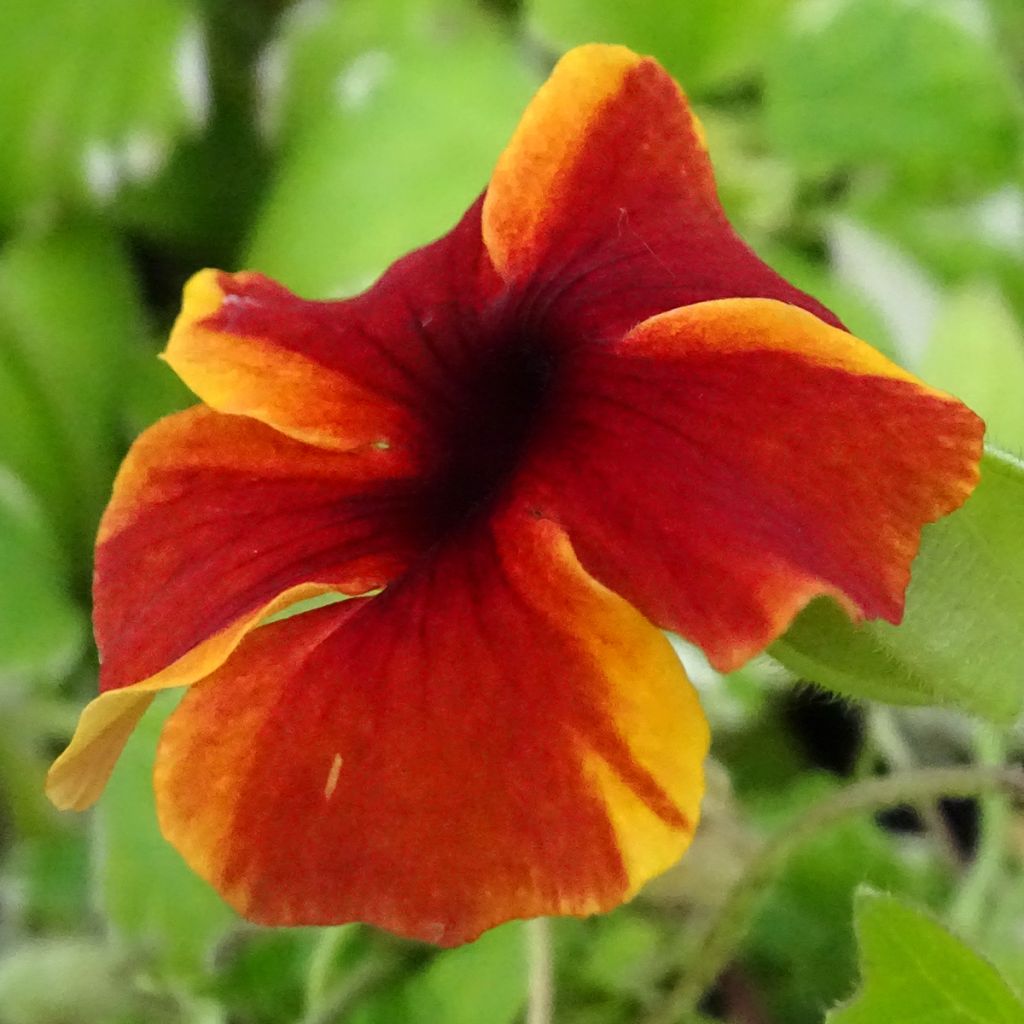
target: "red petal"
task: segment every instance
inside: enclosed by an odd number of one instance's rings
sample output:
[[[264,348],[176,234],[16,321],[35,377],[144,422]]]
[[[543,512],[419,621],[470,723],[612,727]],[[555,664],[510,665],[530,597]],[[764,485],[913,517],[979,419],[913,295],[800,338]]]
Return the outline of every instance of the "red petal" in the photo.
[[[616,345],[580,351],[563,401],[565,417],[528,468],[534,479],[531,501],[564,523],[587,569],[658,623],[698,643],[720,670],[733,669],[777,637],[811,596],[831,593],[856,612],[897,622],[922,525],[960,506],[976,483],[983,424],[955,399],[926,387],[865,344],[798,308],[767,300],[734,299],[691,306],[650,319]]]
[[[695,696],[665,638],[630,607],[584,574],[558,528],[527,516],[446,549],[383,595],[298,616],[253,632],[221,670],[191,689],[164,729],[155,776],[162,829],[194,868],[247,917],[270,924],[373,923],[409,937],[455,945],[508,918],[555,913],[586,914],[614,906],[682,854],[698,815],[707,731]]]
[[[139,437],[121,469],[99,531],[94,588],[94,620],[101,657],[101,693],[84,711],[71,743],[49,771],[47,793],[62,808],[84,809],[99,796],[127,737],[157,690],[192,683],[220,666],[248,631],[269,615],[297,601],[327,592],[364,593],[391,580],[430,543],[412,510],[417,506],[416,491],[394,453],[370,449],[357,453],[328,452],[292,440],[249,418],[219,414],[200,407],[166,418]]]
[[[551,307],[551,331],[571,330],[589,340],[615,339],[647,316],[693,302],[735,296],[761,296],[798,304],[833,323],[836,319],[818,303],[789,285],[759,260],[732,231],[719,204],[701,127],[677,85],[656,62],[618,46],[588,45],[568,52],[532,101],[493,175],[484,205],[483,234],[491,257],[502,276],[535,290],[537,308]]]
[[[98,537],[94,590],[94,623],[102,660],[101,689],[109,690],[137,683],[174,666],[175,685],[191,682],[219,663],[245,630],[264,614],[264,609],[287,591],[304,588],[293,600],[309,595],[309,586],[360,594],[392,580],[425,543],[412,524],[410,495],[413,489],[391,452],[332,453],[294,441],[248,418],[221,414],[199,407],[163,420],[139,437],[121,468]],[[188,654],[196,664],[190,670],[177,663]]]
[[[348,449],[377,443],[429,451],[437,440],[430,427],[460,395],[453,390],[463,365],[476,357],[482,331],[476,329],[476,316],[500,286],[481,244],[479,199],[449,235],[395,263],[370,290],[350,300],[325,302],[303,300],[264,276],[249,271],[233,275],[211,270],[201,272],[187,285],[183,307],[164,357],[204,403],[220,411],[254,417],[291,436],[319,446]]]

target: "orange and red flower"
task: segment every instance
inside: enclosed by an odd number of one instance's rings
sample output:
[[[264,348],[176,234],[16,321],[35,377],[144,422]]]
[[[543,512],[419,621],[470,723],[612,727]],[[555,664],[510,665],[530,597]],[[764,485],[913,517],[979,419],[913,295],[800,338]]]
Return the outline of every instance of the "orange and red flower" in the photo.
[[[156,424],[135,443],[118,477],[97,541],[94,626],[102,656],[101,694],[86,709],[71,745],[50,771],[49,794],[60,807],[84,808],[98,796],[126,738],[158,689],[192,686],[165,726],[154,775],[161,826],[189,863],[248,918],[279,925],[368,921],[402,934],[452,945],[511,917],[607,910],[681,856],[697,823],[708,732],[695,695],[661,629],[674,630],[701,646],[717,669],[731,670],[773,641],[812,596],[833,595],[854,615],[898,620],[922,525],[960,506],[976,482],[982,425],[964,406],[920,382],[847,333],[827,310],[771,272],[732,232],[718,203],[701,129],[678,88],[657,64],[619,47],[587,46],[567,54],[531,104],[485,191],[448,236],[400,260],[365,294],[340,302],[305,301],[258,274],[203,271],[190,282],[165,358],[204,403]],[[325,591],[352,598],[264,625],[270,613]]]

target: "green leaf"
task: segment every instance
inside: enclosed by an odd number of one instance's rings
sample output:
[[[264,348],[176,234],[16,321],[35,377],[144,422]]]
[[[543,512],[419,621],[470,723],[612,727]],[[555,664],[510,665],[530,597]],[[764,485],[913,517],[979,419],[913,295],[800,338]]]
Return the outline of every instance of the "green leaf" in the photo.
[[[394,986],[352,1015],[352,1024],[389,1024],[399,1019],[406,1024],[436,1024],[439,1020],[449,1024],[512,1024],[519,1019],[525,1002],[526,971],[521,924],[514,922],[487,932],[472,944],[439,953],[428,966],[401,985]]]
[[[0,7],[0,139],[0,220],[45,211],[57,201],[89,202],[109,200],[125,181],[142,179],[156,172],[180,131],[204,118],[205,72],[198,26],[187,0],[96,0],[84,5],[74,0],[6,0]]]
[[[940,312],[936,329],[917,372],[932,385],[954,393],[986,420],[987,435],[993,443],[1024,451],[1024,333],[998,288],[986,282],[973,282],[953,293]]]
[[[812,2],[799,5],[787,32],[772,50],[766,79],[765,108],[768,129],[777,146],[814,171],[829,171],[851,163],[888,170],[906,185],[946,196],[951,190],[971,191],[1012,176],[1020,153],[1021,98],[980,5],[975,10],[954,0],[849,0]]]
[[[1024,1005],[993,966],[927,914],[894,897],[867,890],[857,895],[855,914],[863,977],[863,988],[851,1002],[829,1013],[826,1024],[877,1024],[882,1021],[903,1022],[920,1021],[930,1024],[1019,1024],[1024,1018]]]
[[[212,946],[236,917],[214,890],[192,873],[175,849],[161,835],[155,815],[152,776],[156,747],[163,722],[180,694],[161,694],[140,722],[122,754],[99,807],[96,833],[99,857],[98,884],[100,900],[111,922],[122,934],[153,950],[158,965],[169,974],[192,975],[198,973]]]
[[[655,55],[691,92],[721,85],[758,71],[774,43],[784,13],[792,0],[748,0],[744,3],[724,3],[719,0],[645,0],[631,3],[620,0],[526,0],[528,24],[548,45],[560,50],[588,42],[622,43],[640,52]]]
[[[622,997],[632,996],[645,1003],[655,999],[662,979],[665,939],[664,929],[654,922],[624,908],[618,912],[604,916],[597,921],[572,968],[578,983],[597,991]]]
[[[1020,660],[1020,637],[1024,628],[1024,548],[1021,527],[1024,504],[1024,462],[990,448],[982,462],[982,481],[963,509],[925,528],[921,550],[914,564],[902,625],[871,621],[855,627],[832,600],[812,601],[770,653],[793,672],[843,694],[901,704],[936,704],[957,707],[1005,724],[1017,718],[1024,706],[1024,680]]]
[[[86,634],[84,614],[70,595],[65,565],[50,527],[27,488],[0,464],[0,580],[4,581],[0,589],[0,678],[18,675],[58,674],[75,660],[82,651]]]
[[[533,81],[512,40],[478,10],[460,4],[444,4],[444,18],[429,5],[406,3],[386,29],[374,4],[339,5],[311,27],[300,23],[282,42],[281,65],[298,69],[287,87],[280,129],[284,147],[277,184],[259,221],[246,262],[310,296],[342,295],[362,289],[401,254],[448,231],[481,191],[531,92]]]
[[[72,546],[84,551],[90,545],[96,518],[107,497],[120,446],[118,435],[119,407],[129,361],[144,335],[144,317],[132,266],[118,239],[106,227],[83,223],[42,234],[24,233],[0,251],[0,314],[5,342],[0,363],[0,389],[11,392],[17,409],[0,412],[0,441],[13,441],[13,468],[31,485]]]

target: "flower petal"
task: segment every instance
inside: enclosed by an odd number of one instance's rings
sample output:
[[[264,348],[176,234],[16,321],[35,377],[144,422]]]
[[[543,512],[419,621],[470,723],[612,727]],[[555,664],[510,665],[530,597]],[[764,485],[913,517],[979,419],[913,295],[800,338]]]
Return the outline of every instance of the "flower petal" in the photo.
[[[555,913],[588,914],[619,904],[651,875],[669,866],[687,846],[698,816],[708,732],[694,694],[665,638],[630,606],[585,575],[560,529],[524,513],[450,547],[379,596],[303,614],[253,632],[220,671],[190,690],[165,727],[155,774],[161,827],[191,865],[247,917],[271,925],[367,921],[403,935],[451,946],[509,918]]]
[[[251,416],[292,437],[320,446],[345,450],[371,445],[422,446],[424,427],[432,421],[436,408],[451,402],[452,377],[478,332],[473,330],[473,318],[498,288],[498,281],[481,245],[479,199],[450,234],[396,262],[372,288],[355,298],[339,301],[307,301],[258,273],[203,270],[186,285],[183,307],[163,356],[204,403],[219,411]]]
[[[60,806],[79,806],[96,798],[130,730],[155,690],[193,683],[220,665],[248,631],[270,614],[297,601],[327,592],[364,593],[391,581],[429,542],[415,524],[416,488],[393,453],[371,449],[356,453],[327,452],[292,440],[255,421],[197,408],[166,418],[143,434],[132,448],[120,472],[99,532],[94,587],[94,620],[101,657],[101,695],[86,710],[72,744],[50,773],[50,795]]]
[[[505,280],[539,289],[538,306],[551,306],[557,334],[570,327],[587,340],[611,340],[654,313],[696,302],[732,296],[760,296],[795,303],[836,324],[832,314],[767,268],[732,231],[719,204],[702,128],[678,86],[658,64],[623,47],[594,44],[573,49],[562,60],[531,103],[496,168],[483,206],[483,234],[489,254]]]
[[[391,581],[426,544],[414,525],[416,486],[391,452],[332,453],[296,442],[255,421],[198,407],[160,421],[135,442],[119,473],[98,534],[94,588],[94,623],[102,661],[101,690],[116,689],[165,671],[224,631],[259,613],[286,590],[312,584],[350,594],[364,593]],[[180,668],[173,668],[178,684],[186,681]],[[204,660],[202,674],[214,666]]]
[[[853,613],[898,622],[921,527],[960,506],[977,481],[983,423],[955,399],[927,387],[865,344],[796,307],[768,300],[736,299],[698,304],[651,318],[617,344],[580,353],[564,400],[565,418],[529,467],[526,487],[533,505],[565,525],[586,569],[665,628],[674,629],[703,648],[718,669],[732,670],[781,634],[799,609],[816,594],[833,594]]]

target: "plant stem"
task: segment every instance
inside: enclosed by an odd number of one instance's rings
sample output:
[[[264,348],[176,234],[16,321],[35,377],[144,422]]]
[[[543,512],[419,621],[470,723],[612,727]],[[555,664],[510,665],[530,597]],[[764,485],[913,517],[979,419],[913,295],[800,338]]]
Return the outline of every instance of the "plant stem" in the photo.
[[[319,1005],[307,1013],[300,1024],[339,1024],[349,1012],[371,993],[380,988],[405,969],[405,963],[400,957],[381,951],[378,955],[369,957],[350,971],[323,999]]]
[[[544,917],[527,921],[524,929],[525,933],[527,961],[528,996],[526,1024],[552,1024],[554,1007],[554,976],[550,921]]]
[[[1003,871],[1007,844],[1007,833],[1011,818],[1011,809],[1006,793],[995,792],[985,796],[980,802],[979,835],[974,859],[965,875],[948,911],[949,922],[964,936],[977,939],[983,927],[989,900]],[[985,765],[996,766],[1004,764],[1006,757],[1006,747],[1004,735],[994,727],[978,722],[975,727],[974,748],[978,762]]]
[[[935,800],[941,797],[972,797],[995,792],[1014,793],[1024,798],[1024,769],[972,766],[910,770],[855,783],[821,800],[768,840],[726,897],[724,903],[695,944],[698,954],[689,969],[647,1020],[647,1024],[676,1024],[694,1011],[703,995],[728,964],[749,928],[756,905],[782,864],[796,848],[828,827],[856,815],[877,811],[889,806]]]
[[[306,1005],[308,1013],[315,1013],[333,993],[332,982],[337,971],[336,962],[342,949],[352,941],[356,926],[350,925],[322,928],[310,957],[306,980]]]
[[[890,772],[902,772],[919,767],[915,752],[908,742],[904,730],[901,726],[895,709],[882,705],[869,705],[867,713],[868,737],[889,768]],[[923,801],[913,805],[921,819],[925,829],[935,840],[940,854],[948,867],[955,875],[963,871],[963,861],[955,837],[935,801]]]

